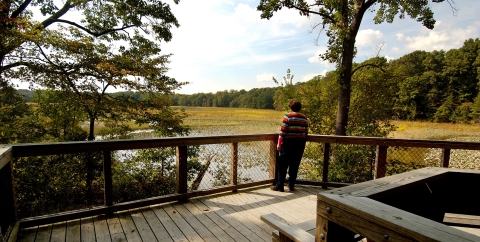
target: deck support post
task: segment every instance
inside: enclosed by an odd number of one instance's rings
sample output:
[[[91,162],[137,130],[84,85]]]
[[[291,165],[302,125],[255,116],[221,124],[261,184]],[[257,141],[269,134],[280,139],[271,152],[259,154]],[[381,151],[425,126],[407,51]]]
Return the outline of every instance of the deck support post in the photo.
[[[238,143],[232,143],[231,146],[231,158],[230,165],[231,169],[230,176],[230,185],[237,185],[238,183],[237,179],[238,173],[237,175],[238,169]],[[233,190],[233,192],[237,192],[237,190]]]
[[[327,183],[328,181],[328,172],[329,166],[330,148],[330,143],[325,143],[324,146],[323,166],[322,177],[322,181],[323,183]],[[322,188],[326,189],[327,187],[326,185],[322,185]]]
[[[187,176],[187,146],[177,146],[176,149],[176,178],[177,182],[176,187],[176,193],[180,194],[185,193],[187,193],[188,189]]]
[[[270,162],[269,177],[274,179],[273,184],[271,185],[276,185],[278,165],[278,156],[277,145],[278,137],[277,139],[270,141]]]
[[[355,233],[346,228],[339,225],[333,222],[322,216],[317,215],[315,237],[317,242],[326,242],[331,241],[329,242],[342,241],[353,241],[354,237],[355,237]]]
[[[13,170],[13,160],[12,151],[11,147],[5,148],[0,147],[0,235],[6,233],[9,227],[14,225],[17,220],[17,211],[16,206],[14,185]]]
[[[386,168],[387,152],[388,146],[377,146],[376,152],[375,167],[375,174],[374,179],[385,177],[386,172]]]
[[[103,151],[103,159],[104,179],[104,205],[107,206],[112,206],[113,204],[113,192],[112,171],[112,163],[111,152],[109,151]]]
[[[451,150],[449,149],[442,149],[442,161],[441,166],[447,168],[449,167],[450,154]]]

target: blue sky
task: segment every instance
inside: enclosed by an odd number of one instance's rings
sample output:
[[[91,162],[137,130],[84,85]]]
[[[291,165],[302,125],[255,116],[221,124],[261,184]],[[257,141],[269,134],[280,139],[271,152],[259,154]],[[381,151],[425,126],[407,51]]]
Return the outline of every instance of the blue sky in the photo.
[[[173,53],[168,74],[180,82],[190,82],[176,93],[189,94],[202,92],[206,93],[233,89],[237,90],[276,86],[272,79],[272,75],[279,79],[286,75],[286,70],[290,69],[294,77],[293,82],[303,82],[333,69],[335,65],[319,60],[318,55],[325,52],[327,40],[325,33],[311,27],[320,20],[316,15],[309,18],[299,15],[297,10],[283,9],[275,14],[270,20],[260,19],[260,12],[256,10],[259,0],[181,0],[177,6],[171,0],[165,0],[171,7],[181,26],[172,29],[173,39],[167,43],[161,43],[163,54]],[[410,18],[396,19],[392,24],[384,23],[377,25],[373,23],[373,13],[367,12],[362,22],[356,41],[357,55],[354,61],[359,62],[378,55],[394,59],[417,50],[447,50],[461,47],[467,38],[480,38],[480,0],[449,0],[455,2],[454,6],[458,11],[455,17],[450,6],[446,1],[442,3],[430,3],[437,21],[434,29],[430,30]],[[17,83],[19,88],[28,88],[28,83]],[[75,18],[80,17],[72,13],[70,17]],[[112,88],[109,92],[122,91]],[[35,16],[41,16],[38,12]]]
[[[167,43],[162,43],[162,52],[172,54],[169,75],[178,81],[191,83],[176,92],[186,94],[205,92],[214,92],[233,89],[237,90],[276,86],[271,77],[282,78],[289,68],[294,76],[294,82],[306,81],[317,75],[333,69],[334,65],[319,60],[318,55],[326,50],[327,37],[317,29],[312,30],[312,25],[318,22],[318,18],[301,16],[295,10],[283,9],[275,14],[270,20],[260,19],[260,12],[256,10],[259,0],[236,1],[232,0],[181,0],[179,5],[172,4],[172,10],[181,26],[173,30],[173,40]],[[437,21],[434,30],[429,30],[410,18],[395,20],[393,24],[385,23],[376,26],[373,22],[373,14],[369,13],[364,17],[356,42],[358,52],[355,61],[359,62],[377,55],[379,46],[383,46],[379,54],[393,60],[416,50],[447,50],[461,47],[467,38],[480,38],[480,0],[455,0],[455,6],[459,11],[455,17],[446,1],[442,3],[431,3]]]

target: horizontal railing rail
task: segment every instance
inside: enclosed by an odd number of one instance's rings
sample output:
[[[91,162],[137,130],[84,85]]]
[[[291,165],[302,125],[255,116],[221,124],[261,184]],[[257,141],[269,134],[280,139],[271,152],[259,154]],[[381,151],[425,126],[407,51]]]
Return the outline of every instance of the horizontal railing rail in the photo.
[[[2,234],[8,225],[17,221],[12,170],[14,158],[36,156],[42,156],[64,154],[72,154],[84,152],[103,152],[103,157],[105,192],[104,206],[90,209],[71,211],[48,216],[29,218],[20,220],[20,227],[26,227],[95,215],[111,213],[117,211],[177,200],[183,200],[195,197],[235,190],[259,185],[272,184],[275,177],[275,166],[278,156],[276,149],[277,134],[252,134],[250,135],[237,135],[194,137],[181,137],[127,140],[111,140],[55,143],[16,144],[9,147],[0,148],[0,194],[2,203],[0,209],[0,223]],[[113,204],[112,197],[112,188],[111,151],[123,150],[146,149],[160,147],[176,147],[177,173],[177,181],[176,194],[169,195],[122,203]],[[388,147],[402,147],[435,148],[442,149],[441,167],[449,167],[450,151],[453,149],[480,150],[480,142],[439,141],[425,140],[395,139],[368,137],[334,136],[326,135],[308,135],[307,142],[324,143],[322,181],[299,180],[299,184],[315,185],[325,187],[341,187],[349,184],[328,182],[328,171],[331,144],[363,145],[376,147],[376,153],[374,177],[379,178],[385,176]],[[230,185],[210,189],[188,192],[186,176],[187,164],[187,147],[190,146],[231,143],[231,164]],[[237,185],[238,142],[269,141],[270,163],[269,179]]]
[[[188,146],[214,144],[229,143],[235,143],[255,141],[264,141],[275,140],[279,134],[255,134],[253,135],[242,135],[220,136],[186,137],[174,137],[143,139],[121,140],[80,141],[78,142],[41,143],[13,145],[13,158],[20,157],[37,156],[63,154],[70,154],[84,152],[97,152],[121,150],[146,149],[148,148],[169,147]]]

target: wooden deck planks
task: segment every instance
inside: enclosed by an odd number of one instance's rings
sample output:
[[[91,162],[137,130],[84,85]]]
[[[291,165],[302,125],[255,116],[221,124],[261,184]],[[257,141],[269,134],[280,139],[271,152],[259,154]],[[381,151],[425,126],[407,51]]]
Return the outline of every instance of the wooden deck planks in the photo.
[[[258,211],[255,211],[255,208],[247,206],[244,206],[244,205],[240,200],[235,198],[242,196],[241,194],[232,194],[232,195],[220,197],[223,202],[227,204],[240,214],[244,216],[251,221],[257,226],[261,229],[262,229],[264,234],[265,233],[270,236],[271,232],[271,227],[266,224],[260,219]]]
[[[287,220],[292,222],[296,224],[309,220],[304,216],[310,216],[310,213],[303,212],[307,209],[300,207],[297,202],[293,202],[298,198],[293,193],[287,192],[278,192],[267,189],[266,190],[262,190],[267,196],[271,196],[271,199],[266,200],[266,202],[269,206],[268,207],[271,212],[275,213],[280,216],[284,217]]]
[[[95,237],[97,242],[111,242],[111,239],[110,234],[107,223],[106,218],[104,215],[100,215],[102,216],[98,216],[94,217]]]
[[[67,221],[66,237],[66,241],[73,242],[80,242],[81,238],[81,224],[80,220],[69,220],[71,221]]]
[[[282,193],[272,191],[266,186],[264,187],[242,190],[237,193],[228,193],[194,199],[186,203],[172,203],[119,212],[111,216],[97,216],[31,228],[22,229],[18,241],[71,241],[75,242],[94,241],[98,242],[107,241],[123,242],[152,241],[271,241],[272,228],[259,219],[262,214],[274,213],[296,222],[300,226],[308,227],[309,223],[307,219],[311,216],[315,217],[316,200],[311,198],[321,190],[320,188],[300,187],[293,193],[289,192]]]
[[[182,216],[185,221],[186,222],[190,225],[201,238],[206,241],[221,241],[206,227],[191,213],[187,210],[183,204],[174,204],[173,207],[177,212],[178,214]]]
[[[139,233],[138,232],[137,228],[134,223],[133,220],[128,211],[123,211],[118,213],[118,217],[124,231],[127,241],[132,242],[140,242],[142,241]]]
[[[226,196],[216,197],[210,200],[218,206],[222,207],[224,211],[237,221],[242,224],[252,232],[264,241],[268,241],[271,240],[271,236],[263,230],[257,225],[262,221],[258,221],[258,219],[255,219],[256,217],[247,212],[237,208],[237,209],[231,208],[235,206],[224,199],[227,196],[232,196],[227,194]]]
[[[287,218],[292,221],[296,218],[285,209],[277,206],[278,205],[274,197],[268,194],[263,190],[258,190],[253,192],[245,193],[246,196],[240,196],[237,198],[244,202],[245,206],[250,206],[254,208],[259,211],[259,216],[270,213],[275,212],[281,216]]]
[[[252,241],[262,241],[262,238],[257,235],[247,227],[247,221],[242,221],[242,223],[237,220],[233,215],[228,212],[229,208],[217,205],[217,204],[213,202],[213,199],[206,199],[202,201],[206,205],[210,207],[215,207],[219,208],[215,210],[215,212],[234,228],[249,240]]]
[[[169,234],[156,215],[151,208],[147,208],[141,211],[146,220],[156,237],[158,241],[165,241],[165,242],[169,241],[173,241]]]
[[[127,241],[126,237],[119,219],[117,214],[115,214],[112,216],[107,218],[107,225],[109,229],[110,233],[111,240],[114,242],[122,242]]]
[[[170,236],[174,241],[180,241],[182,240],[187,241],[187,239],[180,229],[177,226],[164,209],[164,208],[159,206],[159,207],[152,208],[157,217],[163,225]]]
[[[203,240],[200,236],[180,214],[173,206],[169,205],[165,206],[164,207],[164,211],[165,210],[172,220],[182,232],[188,239],[190,241],[203,241]]]
[[[22,242],[34,242],[37,234],[38,227],[31,227],[33,228],[28,228],[21,230],[19,235],[17,241]]]
[[[84,242],[95,241],[95,230],[93,220],[93,218],[89,217],[87,218],[82,218],[81,221],[81,241]]]
[[[221,229],[225,231],[234,241],[249,241],[248,239],[233,227],[225,220],[220,216],[216,213],[221,209],[217,207],[212,205],[211,206],[211,207],[204,204],[203,200],[197,199],[190,201],[208,217]]]
[[[224,241],[234,241],[227,233],[218,226],[215,223],[212,219],[210,219],[204,212],[206,211],[201,211],[198,207],[191,203],[185,203],[184,206],[192,215],[202,223],[205,227],[209,229],[216,238],[223,242]]]
[[[50,223],[50,225],[39,226],[38,228],[37,235],[35,241],[38,242],[46,242],[50,241],[52,228],[53,227]]]
[[[66,226],[67,224],[63,222],[59,223],[55,223],[52,228],[52,231],[50,241],[53,242],[62,242],[66,241]]]
[[[132,221],[134,222],[142,241],[155,241],[157,240],[155,235],[151,229],[148,223],[144,217],[141,211],[141,210],[136,209],[138,210],[130,210],[130,216],[132,217]]]

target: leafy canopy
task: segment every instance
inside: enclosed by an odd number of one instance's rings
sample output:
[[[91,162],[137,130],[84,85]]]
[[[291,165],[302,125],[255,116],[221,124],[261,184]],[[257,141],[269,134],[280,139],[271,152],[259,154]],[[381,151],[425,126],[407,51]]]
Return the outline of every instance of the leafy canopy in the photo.
[[[170,29],[174,27],[179,27],[179,23],[172,13],[169,5],[157,0],[137,0],[119,1],[97,0],[69,0],[65,1],[43,0],[7,0],[0,3],[0,74],[5,70],[20,66],[28,65],[31,60],[36,58],[39,54],[37,49],[27,45],[27,43],[38,43],[46,41],[42,32],[58,24],[75,28],[92,37],[99,38],[109,42],[123,40],[118,43],[119,48],[131,46],[140,40],[144,42],[149,42],[153,45],[159,45],[160,41],[169,41],[173,38]],[[33,19],[33,12],[38,9],[44,15],[43,20],[38,21]],[[152,40],[140,36],[150,35]],[[177,4],[178,0],[173,1]]]
[[[286,8],[295,9],[299,11],[300,15],[305,16],[317,15],[321,17],[321,21],[313,26],[313,28],[319,27],[324,30],[329,39],[327,44],[328,50],[323,54],[320,57],[333,63],[337,63],[341,60],[343,43],[345,39],[355,38],[363,16],[367,9],[373,8],[376,13],[373,20],[377,24],[385,22],[392,23],[396,16],[402,19],[408,16],[420,22],[429,29],[433,29],[435,22],[432,11],[427,0],[416,0],[412,1],[402,0],[358,0],[354,1],[324,0],[315,1],[295,0],[261,0],[256,10],[262,11],[261,18],[270,19],[276,11]],[[379,7],[372,7],[377,4]]]

